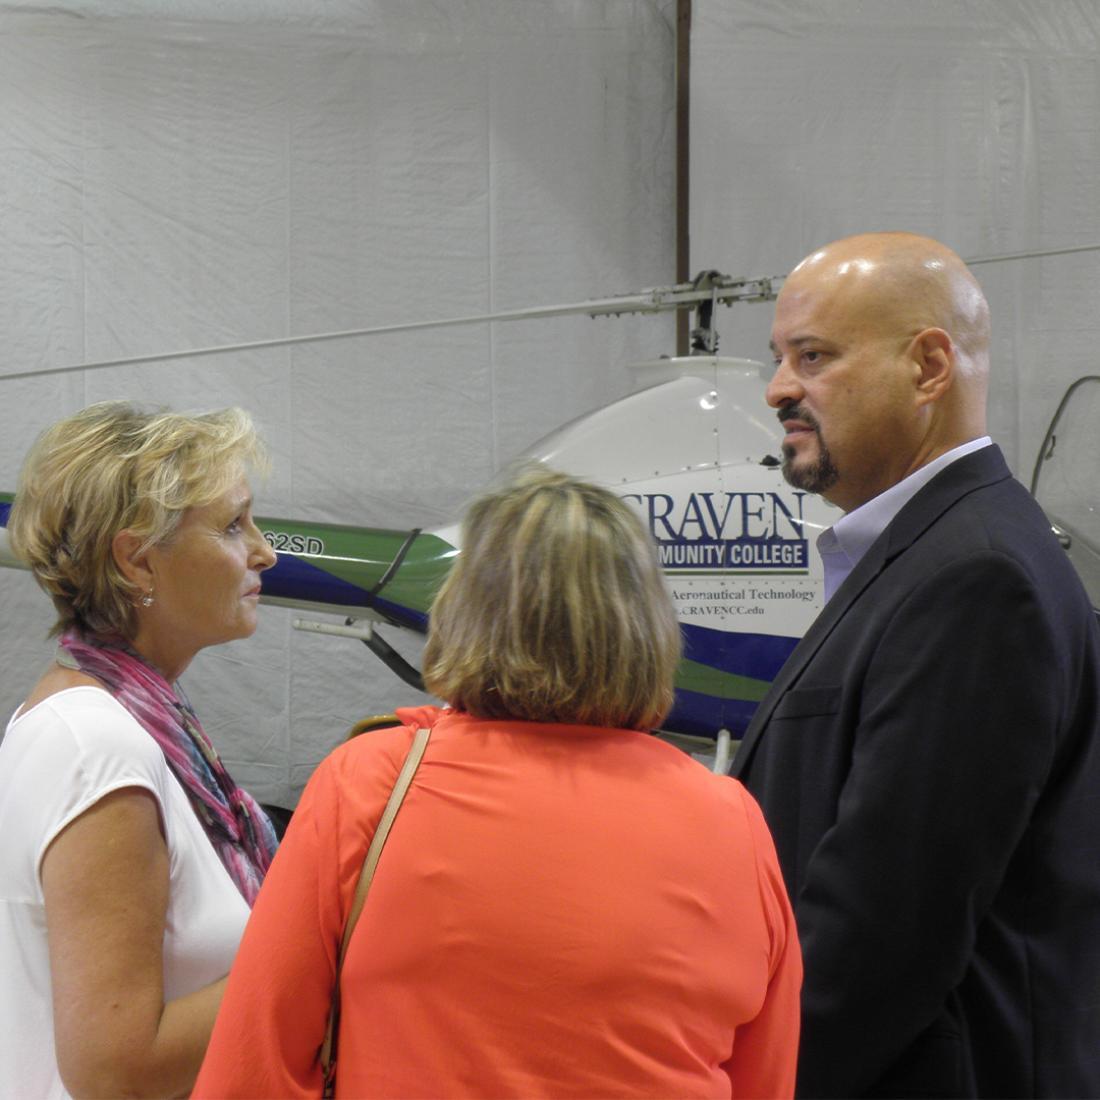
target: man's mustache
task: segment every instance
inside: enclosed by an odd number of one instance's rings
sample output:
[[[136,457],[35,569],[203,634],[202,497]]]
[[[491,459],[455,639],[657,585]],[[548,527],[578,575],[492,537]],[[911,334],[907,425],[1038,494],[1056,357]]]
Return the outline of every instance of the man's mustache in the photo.
[[[789,405],[778,410],[777,417],[780,423],[793,419],[798,420],[806,424],[816,431],[820,433],[820,426],[815,416],[803,407],[795,405]]]

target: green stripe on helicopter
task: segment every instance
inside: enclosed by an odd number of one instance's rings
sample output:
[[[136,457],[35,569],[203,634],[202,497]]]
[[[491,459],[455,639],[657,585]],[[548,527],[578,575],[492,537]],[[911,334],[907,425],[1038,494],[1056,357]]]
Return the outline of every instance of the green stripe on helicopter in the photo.
[[[723,699],[744,701],[757,703],[762,700],[770,686],[770,682],[727,672],[711,666],[686,659],[681,661],[676,676],[676,688]]]
[[[302,600],[348,603],[346,585],[362,593],[376,593],[387,602],[425,616],[458,551],[450,543],[431,533],[306,522],[258,517],[256,523],[280,556],[280,562],[264,579],[265,593]],[[333,578],[337,585],[326,584],[325,577]],[[333,598],[338,587],[341,598]]]

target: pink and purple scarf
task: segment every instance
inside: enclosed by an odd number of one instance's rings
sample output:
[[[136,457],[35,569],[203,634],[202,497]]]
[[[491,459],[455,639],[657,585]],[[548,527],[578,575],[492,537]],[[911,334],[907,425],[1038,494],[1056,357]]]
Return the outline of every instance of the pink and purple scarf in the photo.
[[[236,785],[224,767],[189,703],[165,678],[130,649],[83,637],[71,629],[59,639],[58,661],[66,667],[77,669],[99,680],[159,745],[169,766],[184,789],[217,854],[248,904],[252,906],[278,843],[269,818],[251,796]]]

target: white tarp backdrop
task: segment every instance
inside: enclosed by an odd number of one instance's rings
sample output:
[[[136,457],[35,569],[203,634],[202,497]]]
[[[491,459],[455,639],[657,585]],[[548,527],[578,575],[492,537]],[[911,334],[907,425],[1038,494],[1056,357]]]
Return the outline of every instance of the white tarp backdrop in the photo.
[[[88,0],[41,5],[0,3],[0,373],[122,355],[605,297],[673,281],[674,0]],[[692,46],[692,267],[742,275],[781,274],[816,244],[861,229],[902,228],[934,234],[968,256],[1100,241],[1100,3],[1088,0],[695,0]],[[254,411],[272,447],[275,474],[256,494],[263,513],[397,528],[445,522],[505,462],[551,428],[630,389],[625,363],[673,351],[670,318],[517,322],[1,383],[0,489],[12,489],[23,452],[42,425],[93,400],[121,397],[191,408],[238,403]],[[235,775],[265,801],[292,802],[316,762],[355,718],[417,699],[357,643],[293,633],[288,612],[266,608],[256,638],[202,654],[182,681]],[[1066,384],[1089,371],[1100,330],[1100,252],[976,268],[994,309],[995,353],[991,429],[1026,481],[1043,430]],[[0,570],[0,713],[9,714],[47,656],[48,605],[26,574]],[[770,306],[719,310],[722,353],[766,358]]]
[[[0,2],[0,373],[128,355],[576,301],[674,281],[674,5],[646,0],[263,0],[97,0],[33,5]],[[674,321],[669,316],[618,321],[582,317],[452,329],[8,382],[0,378],[0,488],[12,491],[23,454],[42,426],[93,401],[119,397],[189,409],[240,403],[256,416],[273,451],[274,475],[255,492],[260,514],[398,528],[443,524],[512,457],[564,421],[630,391],[627,363],[673,351]],[[267,608],[255,638],[201,654],[181,681],[236,778],[264,801],[291,802],[316,764],[357,718],[421,700],[356,641],[298,634],[286,610]],[[26,573],[0,569],[0,711],[7,719],[49,656],[50,605]],[[421,646],[381,631],[413,657]]]
[[[695,0],[692,45],[691,267],[719,269],[732,275],[784,273],[813,248],[837,237],[866,230],[901,229],[937,236],[966,258],[1100,242],[1100,4],[1095,0],[722,0]],[[1027,483],[1046,424],[1071,380],[1100,368],[1100,251],[974,267],[992,305],[994,340],[990,428],[1016,473]],[[719,314],[724,352],[766,358],[770,311],[737,309]]]

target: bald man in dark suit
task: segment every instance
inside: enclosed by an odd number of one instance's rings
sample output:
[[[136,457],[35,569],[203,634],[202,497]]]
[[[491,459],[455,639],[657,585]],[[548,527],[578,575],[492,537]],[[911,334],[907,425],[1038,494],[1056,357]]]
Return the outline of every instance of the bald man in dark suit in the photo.
[[[787,279],[778,299],[772,340],[777,369],[766,396],[785,426],[784,471],[787,480],[838,505],[846,514],[818,540],[826,569],[826,605],[775,681],[749,727],[732,769],[760,802],[773,834],[797,916],[805,959],[802,1042],[797,1089],[800,1097],[1100,1096],[1100,634],[1088,598],[1043,515],[985,433],[985,403],[989,364],[989,310],[977,282],[955,252],[928,238],[894,232],[850,237],[811,253]]]

